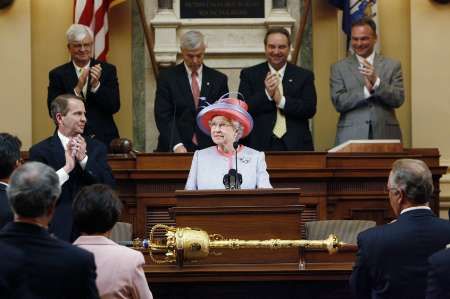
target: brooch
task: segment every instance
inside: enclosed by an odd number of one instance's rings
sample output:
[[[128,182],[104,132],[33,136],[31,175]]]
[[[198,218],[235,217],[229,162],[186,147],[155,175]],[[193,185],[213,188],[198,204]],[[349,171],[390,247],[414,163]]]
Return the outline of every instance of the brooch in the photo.
[[[244,164],[248,164],[250,161],[251,160],[250,157],[240,157],[239,160]]]

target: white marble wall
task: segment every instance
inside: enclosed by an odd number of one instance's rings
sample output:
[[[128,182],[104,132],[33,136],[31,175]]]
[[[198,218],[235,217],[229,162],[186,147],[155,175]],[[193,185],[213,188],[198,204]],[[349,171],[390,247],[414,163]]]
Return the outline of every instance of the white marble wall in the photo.
[[[287,9],[272,9],[272,0],[265,0],[265,19],[240,18],[232,19],[181,19],[179,10],[180,0],[174,0],[172,9],[157,9],[157,0],[144,1],[147,21],[155,33],[155,54],[159,65],[165,67],[181,62],[179,43],[179,39],[182,34],[190,30],[199,30],[206,36],[207,46],[205,64],[225,73],[229,79],[229,87],[231,91],[237,90],[239,83],[239,73],[242,68],[256,64],[265,60],[263,40],[267,29],[272,26],[282,26],[291,31],[298,27],[300,11],[300,5],[298,1],[288,1]],[[151,151],[156,148],[158,132],[154,121],[153,110],[156,85],[148,57],[147,50],[145,48],[145,92],[141,96],[145,97],[146,118],[145,123],[145,151]]]

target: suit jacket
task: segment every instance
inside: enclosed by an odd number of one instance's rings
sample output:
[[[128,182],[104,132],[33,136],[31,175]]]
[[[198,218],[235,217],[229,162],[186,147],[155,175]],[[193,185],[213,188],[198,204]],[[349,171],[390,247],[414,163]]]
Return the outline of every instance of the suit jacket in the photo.
[[[72,224],[73,220],[72,209],[72,203],[75,196],[82,187],[96,183],[101,183],[114,186],[114,179],[111,170],[107,162],[107,158],[106,147],[97,140],[86,137],[88,160],[84,171],[78,163],[69,175],[69,180],[62,185],[62,190],[61,195],[57,203],[55,214],[50,224],[49,231],[61,239],[72,242],[78,236],[78,232],[74,230]],[[32,146],[29,152],[29,159],[33,161],[38,161],[50,166],[56,171],[65,166],[65,154],[63,146],[56,132],[53,136],[46,139],[37,144]]]
[[[223,181],[224,176],[228,173],[231,164],[235,169],[235,155],[229,155],[218,151],[217,146],[214,146],[201,150],[195,152],[193,158],[187,182],[185,188],[186,190],[219,189],[225,189]],[[272,188],[267,170],[264,152],[260,152],[247,147],[241,146],[238,150],[238,171],[242,176],[242,180],[241,189]]]
[[[24,299],[29,298],[33,298],[29,292],[27,284],[27,278],[25,274],[26,268],[27,267],[24,254],[18,251],[12,246],[4,243],[0,241],[0,254],[1,258],[0,277],[0,298],[5,299],[11,299],[20,298]]]
[[[7,197],[6,190],[6,185],[0,183],[0,229],[7,223],[13,220],[13,214],[9,204],[9,201]]]
[[[6,225],[0,233],[0,244],[6,244],[14,248],[14,249],[21,259],[16,262],[27,266],[21,268],[21,275],[25,275],[26,279],[25,283],[33,298],[43,298],[50,299],[71,298],[75,299],[84,298],[99,298],[95,284],[96,274],[96,269],[93,255],[88,252],[63,241],[58,240],[50,235],[47,230],[36,225],[24,223],[13,222]]]
[[[287,150],[292,151],[300,150],[303,151],[314,150],[312,137],[309,127],[308,120],[314,116],[316,112],[316,93],[314,83],[314,76],[312,72],[292,64],[288,63],[283,78],[283,91],[286,101],[285,107],[281,112],[285,114],[287,133],[281,138]],[[254,120],[254,125],[253,130],[244,142],[250,147],[260,151],[274,150],[271,148],[272,140],[277,137],[273,134],[273,129],[275,125],[277,116],[277,108],[274,101],[269,100],[265,92],[264,80],[269,70],[268,63],[266,62],[241,70],[240,79],[239,92],[243,95],[245,100],[249,107],[249,112],[252,116]]]
[[[450,298],[450,250],[449,248],[439,251],[432,255],[429,259],[430,268],[428,274],[428,280],[426,296],[427,299],[431,299]]]
[[[100,79],[100,86],[95,93],[91,92],[90,82],[88,82],[87,94],[85,97],[86,116],[88,121],[84,132],[86,136],[90,136],[95,135],[96,138],[105,143],[108,148],[112,139],[120,137],[112,115],[119,111],[120,107],[120,98],[117,74],[115,66],[108,63],[95,60],[91,60],[90,66],[100,64],[102,68],[102,73]],[[47,104],[50,112],[50,105],[54,98],[62,94],[74,94],[74,88],[78,81],[78,79],[75,68],[72,62],[61,65],[50,71],[49,76],[49,80]]]
[[[129,248],[122,246],[103,236],[80,236],[73,244],[94,254],[97,271],[97,278],[96,282],[99,293],[102,299],[114,299],[121,298],[125,299],[132,298],[149,299],[154,298],[151,293],[144,273],[143,266],[145,262],[143,255],[139,252]]]
[[[154,111],[156,124],[160,134],[158,140],[158,145],[156,151],[165,152],[172,151],[174,146],[181,142],[186,147],[188,151],[193,151],[213,145],[211,138],[200,131],[196,123],[196,118],[197,114],[187,72],[183,62],[174,67],[164,71],[160,75],[157,86]],[[200,92],[200,97],[205,97],[207,103],[211,104],[218,100],[222,95],[228,93],[227,76],[215,70],[203,65],[202,74],[202,84]],[[197,147],[192,141],[193,133],[196,133],[198,143]]]
[[[445,247],[450,241],[450,222],[436,217],[430,210],[420,209],[402,213],[395,222],[366,230],[358,235],[358,249],[357,257],[350,280],[351,288],[356,298],[424,298],[425,294],[428,265],[427,259],[435,252]]]
[[[336,144],[340,144],[351,139],[368,139],[369,135],[369,128],[371,124],[374,139],[401,139],[402,137],[398,121],[394,109],[400,107],[404,101],[404,92],[401,66],[399,62],[376,54],[374,58],[374,64],[375,70],[380,79],[380,84],[368,99],[364,99],[364,80],[358,69],[359,63],[355,55],[346,58],[333,65],[331,68],[330,85],[332,101],[337,111],[340,115],[337,127],[336,140]]]

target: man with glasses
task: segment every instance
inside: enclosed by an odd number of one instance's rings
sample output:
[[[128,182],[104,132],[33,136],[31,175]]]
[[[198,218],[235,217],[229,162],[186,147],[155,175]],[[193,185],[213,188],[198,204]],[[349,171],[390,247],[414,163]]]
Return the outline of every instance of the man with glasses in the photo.
[[[403,159],[395,161],[390,173],[387,186],[390,204],[397,219],[392,223],[372,228],[360,233],[358,237],[358,249],[357,258],[350,281],[351,288],[356,298],[425,298],[426,283],[428,267],[427,259],[435,252],[444,248],[450,241],[450,222],[439,218],[434,215],[429,206],[429,201],[433,194],[433,184],[432,175],[426,164],[422,160]]]
[[[71,61],[65,64],[61,65],[50,71],[47,104],[50,112],[51,103],[58,95],[70,93],[78,96],[84,98],[88,122],[85,131],[85,136],[93,136],[104,143],[108,148],[111,140],[120,137],[112,115],[119,111],[120,107],[120,99],[118,81],[115,66],[106,62],[102,62],[92,59],[93,47],[93,33],[89,27],[79,24],[73,24],[69,28],[66,34],[68,43],[67,47],[71,57]]]

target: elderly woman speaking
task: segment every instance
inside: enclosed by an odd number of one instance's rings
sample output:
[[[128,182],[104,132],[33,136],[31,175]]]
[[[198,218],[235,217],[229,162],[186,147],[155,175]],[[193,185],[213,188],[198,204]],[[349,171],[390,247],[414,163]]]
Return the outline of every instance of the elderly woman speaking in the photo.
[[[197,123],[200,129],[206,134],[211,136],[212,140],[216,145],[195,152],[193,158],[191,168],[185,188],[186,190],[209,189],[239,189],[272,188],[266,168],[265,155],[260,152],[236,143],[239,139],[247,136],[251,131],[253,127],[253,120],[251,116],[247,111],[247,104],[239,99],[229,98],[220,99],[215,103],[201,110],[197,117]]]

